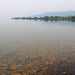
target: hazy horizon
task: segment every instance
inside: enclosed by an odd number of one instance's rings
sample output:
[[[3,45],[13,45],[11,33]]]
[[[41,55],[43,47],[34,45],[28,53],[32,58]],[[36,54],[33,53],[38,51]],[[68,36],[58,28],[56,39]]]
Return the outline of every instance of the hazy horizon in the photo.
[[[8,0],[4,1],[6,0],[1,0],[0,3],[0,16],[8,16],[6,17],[10,16],[14,17],[15,16],[29,16],[43,13],[48,12],[53,12],[66,11],[75,10],[75,1],[73,0],[69,1],[71,0],[65,0],[67,1],[63,0],[43,0],[45,1],[41,0],[14,0],[10,1],[12,0]]]

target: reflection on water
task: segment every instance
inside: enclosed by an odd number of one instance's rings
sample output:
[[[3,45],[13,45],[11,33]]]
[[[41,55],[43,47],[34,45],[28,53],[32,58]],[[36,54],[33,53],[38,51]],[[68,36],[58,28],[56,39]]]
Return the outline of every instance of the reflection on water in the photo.
[[[75,75],[75,42],[75,34],[74,36],[75,30],[75,23],[66,21],[54,22],[55,21],[51,22],[38,21],[28,20],[14,20],[8,19],[6,20],[2,20],[0,23],[0,75]]]

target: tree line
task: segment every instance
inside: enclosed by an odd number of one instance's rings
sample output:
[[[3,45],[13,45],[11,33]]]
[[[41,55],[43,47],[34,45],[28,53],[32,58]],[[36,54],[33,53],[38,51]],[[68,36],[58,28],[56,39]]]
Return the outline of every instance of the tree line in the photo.
[[[47,16],[43,16],[45,17],[16,17],[11,19],[28,19],[33,20],[31,19],[36,20],[41,20],[50,21],[48,20],[52,21],[54,20],[57,21],[63,20],[66,21],[64,20],[71,21],[75,21],[75,16],[62,17],[60,16],[49,16],[51,17]]]

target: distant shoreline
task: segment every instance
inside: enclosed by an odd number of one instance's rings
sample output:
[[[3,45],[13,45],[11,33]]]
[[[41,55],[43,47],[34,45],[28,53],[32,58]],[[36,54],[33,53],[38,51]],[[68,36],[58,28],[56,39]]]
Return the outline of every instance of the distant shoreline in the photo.
[[[52,21],[54,20],[57,21],[62,21],[60,20],[65,21],[74,21],[75,23],[75,16],[62,17],[60,16],[49,16],[51,17],[47,16],[43,16],[45,17],[38,17],[40,18],[36,17],[16,17],[11,19],[23,19],[36,20],[41,20],[50,21],[48,20]]]

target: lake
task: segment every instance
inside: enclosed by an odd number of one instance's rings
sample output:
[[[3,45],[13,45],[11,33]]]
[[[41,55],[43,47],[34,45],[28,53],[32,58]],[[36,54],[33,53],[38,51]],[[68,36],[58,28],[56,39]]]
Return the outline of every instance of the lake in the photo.
[[[0,75],[75,75],[75,22],[67,21],[52,21],[28,20],[17,20],[9,18],[3,18],[5,19],[0,19]]]

